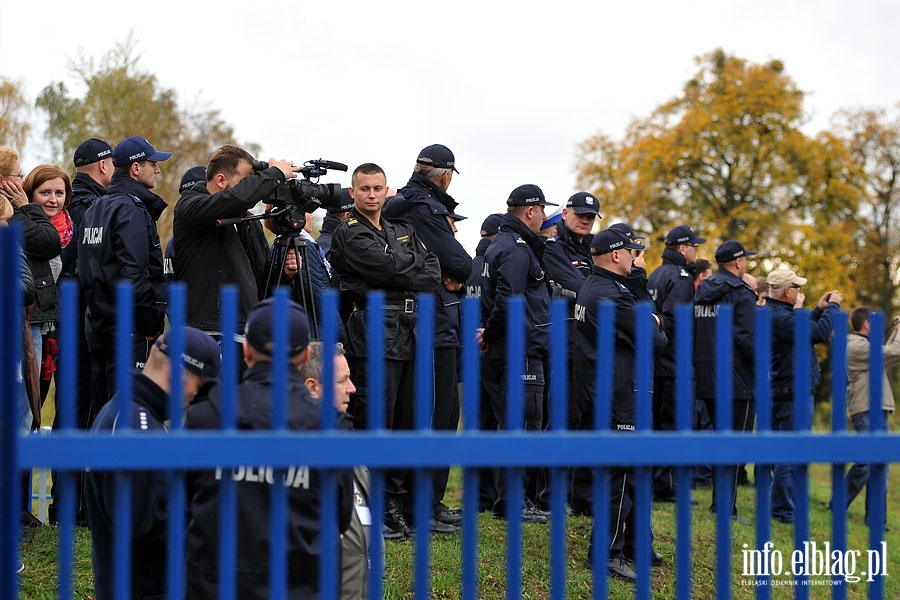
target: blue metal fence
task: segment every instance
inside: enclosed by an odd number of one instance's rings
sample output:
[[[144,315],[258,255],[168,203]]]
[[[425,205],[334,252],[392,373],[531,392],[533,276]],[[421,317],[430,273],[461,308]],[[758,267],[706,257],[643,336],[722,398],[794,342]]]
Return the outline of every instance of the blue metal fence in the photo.
[[[0,447],[0,535],[0,598],[17,596],[17,580],[9,568],[17,555],[19,516],[15,491],[18,472],[40,466],[60,472],[59,597],[72,597],[76,473],[85,469],[117,471],[116,499],[130,498],[131,476],[155,469],[168,473],[170,508],[185,505],[184,472],[196,469],[232,468],[250,464],[286,469],[302,457],[310,469],[323,469],[322,533],[325,539],[337,539],[335,470],[363,463],[372,469],[372,532],[381,531],[385,468],[413,468],[415,475],[415,599],[430,597],[429,559],[430,469],[453,464],[463,467],[462,598],[478,599],[478,468],[508,467],[507,598],[522,597],[522,527],[518,517],[524,502],[520,468],[539,466],[549,467],[551,488],[550,552],[551,598],[566,597],[566,533],[565,486],[569,466],[585,466],[594,469],[593,515],[609,514],[608,468],[627,464],[636,468],[636,511],[646,517],[652,508],[651,467],[661,461],[675,466],[678,485],[676,513],[676,598],[691,598],[691,466],[709,463],[721,471],[725,466],[744,463],[796,465],[796,543],[809,538],[807,464],[831,463],[836,505],[846,505],[845,464],[852,462],[872,462],[873,493],[884,494],[884,464],[900,461],[900,442],[881,431],[881,377],[871,377],[872,432],[864,436],[846,433],[844,369],[834,368],[832,433],[811,433],[807,411],[809,398],[798,392],[796,432],[772,432],[768,383],[771,324],[768,310],[757,311],[756,434],[731,433],[730,368],[718,371],[717,432],[692,432],[691,360],[693,345],[690,307],[680,307],[676,320],[677,363],[676,432],[651,432],[652,357],[651,333],[647,327],[638,330],[637,431],[629,436],[610,432],[614,309],[600,306],[595,432],[567,432],[566,303],[554,303],[552,313],[550,392],[551,429],[544,432],[524,432],[522,361],[509,361],[508,432],[478,431],[479,351],[474,341],[479,319],[478,301],[467,299],[462,308],[463,429],[457,434],[429,430],[432,390],[431,367],[434,301],[421,297],[416,364],[416,430],[385,432],[382,361],[383,335],[378,326],[369,333],[369,431],[335,431],[333,413],[323,410],[322,431],[301,433],[286,430],[286,327],[276,327],[272,432],[236,431],[237,376],[235,344],[223,344],[222,430],[216,433],[185,431],[176,416],[167,435],[135,435],[121,428],[113,438],[74,430],[75,361],[67,360],[60,369],[61,400],[53,436],[22,436],[15,419],[17,364],[21,351],[21,314],[14,310],[0,311]],[[234,482],[226,476],[221,480],[219,577],[221,598],[234,598],[236,493]],[[731,520],[725,478],[718,477],[716,587],[719,599],[732,597]],[[271,598],[286,596],[285,487],[272,486]],[[115,598],[127,598],[130,584],[130,501],[116,502]],[[0,302],[6,307],[21,305],[16,260],[16,231],[0,231]],[[180,598],[186,572],[181,547],[186,525],[183,510],[169,511],[168,590]],[[61,284],[60,352],[75,357],[75,286]],[[649,557],[650,531],[638,524],[636,598],[648,600],[652,596]],[[594,598],[606,598],[607,528],[601,519],[594,548]],[[757,484],[757,550],[769,540],[768,470],[760,468]],[[127,335],[131,325],[131,290],[119,288],[118,356],[130,356]],[[517,299],[510,304],[509,356],[524,356],[523,303]],[[338,588],[335,548],[324,543],[321,570],[322,598],[335,598]],[[730,364],[730,309],[719,311],[717,364]],[[327,349],[336,341],[337,298],[330,294],[323,303],[323,338]],[[223,339],[231,339],[237,322],[236,291],[223,290]],[[369,598],[383,597],[383,556],[372,552]],[[119,410],[129,412],[130,378],[127,360],[118,360]],[[184,289],[176,284],[169,289],[171,325],[183,324]],[[845,365],[846,322],[837,320],[833,345],[833,365]],[[869,548],[879,548],[883,535],[884,509],[875,501]],[[182,415],[179,365],[173,363],[170,415]],[[809,343],[796,343],[797,382],[808,380]],[[833,549],[847,550],[847,524],[845,516],[833,519]],[[369,298],[370,324],[382,321],[384,296],[373,293]],[[808,314],[798,311],[796,339],[809,340]],[[324,360],[324,398],[332,398],[333,366]],[[880,374],[883,363],[880,344],[872,345],[871,372]],[[870,598],[883,598],[883,577],[875,577],[869,588]],[[847,585],[836,585],[832,598],[847,598]],[[883,332],[883,317],[873,316],[872,332]],[[178,356],[183,341],[176,332],[170,341]],[[756,598],[769,598],[769,586],[756,587]],[[796,598],[809,597],[809,587],[796,586]],[[283,307],[287,297],[279,293],[276,301]]]

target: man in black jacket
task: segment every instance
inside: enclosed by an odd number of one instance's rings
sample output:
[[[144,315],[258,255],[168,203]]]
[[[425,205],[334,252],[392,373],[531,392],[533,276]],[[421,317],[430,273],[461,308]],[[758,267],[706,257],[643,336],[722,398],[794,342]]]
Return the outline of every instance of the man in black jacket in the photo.
[[[109,188],[109,194],[97,200],[85,211],[81,225],[76,231],[79,246],[77,272],[86,304],[85,331],[92,362],[92,402],[95,409],[102,407],[115,391],[115,335],[118,316],[116,301],[116,285],[123,281],[132,284],[133,302],[133,321],[129,367],[143,368],[153,342],[163,330],[166,293],[162,256],[156,222],[167,206],[164,200],[152,192],[160,172],[158,162],[169,160],[172,153],[158,151],[143,137],[130,137],[119,143],[113,153],[115,169]]]
[[[187,533],[187,598],[216,598],[220,582],[229,578],[236,587],[236,598],[262,599],[270,597],[270,550],[271,544],[270,513],[272,485],[284,485],[287,489],[287,598],[315,599],[319,597],[319,564],[323,546],[332,545],[337,557],[340,540],[321,538],[321,504],[320,473],[301,464],[278,472],[269,467],[254,465],[189,473],[187,477],[187,493],[190,515]],[[236,428],[242,430],[268,430],[272,429],[273,379],[273,327],[284,323],[287,330],[287,358],[286,428],[292,431],[319,430],[322,410],[334,411],[338,429],[348,429],[349,425],[331,403],[311,399],[299,369],[308,359],[309,325],[305,312],[298,304],[288,301],[286,312],[276,315],[274,298],[257,303],[248,314],[243,352],[248,368],[238,389]],[[237,552],[235,573],[218,574],[219,530],[219,483],[224,476],[235,482],[237,511]],[[217,430],[221,428],[221,398],[218,388],[213,388],[207,396],[191,405],[187,414],[186,427],[195,430]],[[353,496],[353,476],[351,470],[336,471],[338,482],[338,532],[343,533],[350,524]]]
[[[368,426],[367,317],[367,297],[370,290],[382,290],[385,294],[384,335],[384,427],[389,430],[413,429],[414,420],[414,367],[417,315],[416,294],[435,293],[441,282],[440,264],[437,257],[425,248],[410,225],[385,219],[382,210],[388,190],[385,173],[377,164],[363,163],[353,172],[350,192],[356,202],[350,216],[337,227],[332,240],[331,262],[340,279],[342,313],[347,335],[347,355],[357,388],[348,410],[361,430]],[[399,469],[389,471],[386,480],[385,526],[390,529],[387,538],[409,537],[411,530],[404,513],[409,511],[409,471]]]
[[[242,328],[249,310],[264,296],[265,277],[269,251],[260,221],[217,226],[217,220],[243,217],[279,185],[294,175],[291,161],[270,159],[268,167],[254,173],[254,157],[244,150],[234,145],[225,145],[214,152],[207,167],[205,183],[199,183],[184,190],[175,208],[173,230],[175,249],[175,278],[188,284],[186,323],[219,338],[221,334],[220,313],[220,287],[231,283],[238,287],[238,331]],[[296,256],[291,253],[286,257],[284,272],[286,276],[293,277],[297,272]]]
[[[165,597],[166,592],[167,523],[168,519],[168,489],[165,472],[139,472],[132,477],[131,518],[131,598]],[[169,416],[169,399],[172,371],[169,341],[171,333],[158,338],[151,350],[143,371],[134,373],[129,422],[124,422],[120,417],[118,402],[115,397],[102,408],[92,427],[93,432],[113,435],[128,429],[137,434],[167,432],[166,420],[181,419],[181,414]],[[85,502],[91,530],[94,585],[97,600],[112,599],[114,556],[115,507],[122,499],[115,496],[117,472],[91,471],[86,475]],[[213,338],[195,329],[187,327],[183,328],[182,372],[182,391],[185,405],[218,377],[219,349]],[[173,592],[172,597],[181,595]]]
[[[524,425],[526,431],[540,431],[542,427],[542,409],[545,380],[544,365],[549,345],[550,297],[541,260],[544,249],[543,241],[537,234],[544,219],[546,205],[557,206],[546,200],[542,191],[537,185],[527,184],[514,189],[507,200],[508,212],[503,216],[497,236],[486,251],[481,286],[482,327],[477,336],[483,355],[481,367],[482,402],[481,414],[490,411],[501,430],[511,428],[507,423],[507,374],[508,303],[513,296],[525,296],[525,318]],[[521,518],[526,522],[547,523],[547,514],[535,505],[539,491],[536,486],[539,474],[535,469],[525,469],[526,505]],[[499,470],[496,474],[496,499],[492,510],[496,518],[506,519],[506,476]],[[519,429],[523,423],[515,423],[512,428]]]
[[[454,154],[445,146],[436,143],[421,150],[409,182],[384,204],[383,215],[389,219],[404,221],[410,225],[427,248],[437,256],[440,264],[442,283],[438,288],[435,311],[434,364],[434,400],[432,426],[433,430],[456,431],[459,423],[460,405],[458,392],[457,357],[460,346],[460,329],[461,323],[460,302],[464,293],[463,286],[472,273],[472,259],[455,236],[453,221],[464,218],[454,214],[458,203],[446,192],[456,171]],[[449,474],[449,467],[433,471],[433,531],[444,533],[454,532],[462,517],[448,510],[443,501]]]
[[[675,330],[675,311],[679,305],[692,303],[695,292],[691,267],[696,259],[698,245],[706,242],[705,238],[699,237],[688,225],[680,225],[669,231],[666,236],[661,265],[653,271],[648,280],[648,291],[655,304],[657,313],[662,317],[668,340],[666,348],[660,352],[655,363],[653,407],[653,430],[675,430],[676,351]],[[658,501],[673,502],[675,497],[674,470],[669,466],[661,466],[654,469],[654,498]]]
[[[608,229],[597,234],[590,245],[594,264],[591,273],[579,291],[575,307],[575,350],[574,373],[579,384],[573,391],[583,419],[582,429],[593,430],[596,391],[595,386],[597,359],[598,304],[602,301],[615,303],[615,339],[613,375],[611,430],[623,433],[635,431],[635,419],[637,300],[624,283],[631,272],[633,258],[632,251],[645,249],[643,245],[635,243],[624,233],[615,229]],[[634,561],[636,540],[634,502],[634,470],[628,467],[610,468],[609,575],[634,583],[637,574],[625,561]],[[661,348],[667,341],[659,316],[652,314],[653,348]],[[661,564],[662,556],[652,551],[651,563],[655,565]],[[649,513],[644,527],[650,529]],[[592,534],[591,547],[595,541]]]
[[[754,348],[756,295],[743,280],[749,256],[757,255],[755,251],[746,250],[738,241],[730,240],[721,244],[714,255],[719,267],[717,273],[700,283],[694,297],[694,327],[695,333],[694,358],[695,390],[697,401],[705,404],[713,424],[716,425],[716,379],[718,369],[732,369],[732,430],[740,432],[752,430],[754,421],[754,387],[755,359]],[[722,305],[730,305],[732,309],[732,365],[716,365],[716,319],[719,309]],[[737,465],[726,467],[725,472],[729,482],[731,514],[736,521],[745,521],[738,516],[736,503]],[[715,511],[715,474],[719,469],[714,469],[713,501],[710,510]]]

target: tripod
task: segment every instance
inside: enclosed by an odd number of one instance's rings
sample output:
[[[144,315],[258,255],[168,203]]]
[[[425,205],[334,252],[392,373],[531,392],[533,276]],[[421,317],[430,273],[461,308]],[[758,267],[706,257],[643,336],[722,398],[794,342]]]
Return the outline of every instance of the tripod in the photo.
[[[290,280],[289,285],[292,299],[303,307],[309,317],[310,331],[312,339],[319,339],[318,325],[317,304],[308,257],[309,244],[297,234],[278,234],[274,240],[272,256],[266,279],[266,295],[270,295],[278,285],[282,284],[287,257],[291,251],[295,251],[298,257],[300,270],[297,275]]]

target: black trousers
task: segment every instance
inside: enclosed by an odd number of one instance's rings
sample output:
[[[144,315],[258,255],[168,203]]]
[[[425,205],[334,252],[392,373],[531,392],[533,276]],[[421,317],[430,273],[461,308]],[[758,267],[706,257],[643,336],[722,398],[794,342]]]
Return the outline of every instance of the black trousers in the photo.
[[[91,405],[87,413],[95,417],[106,403],[116,393],[116,371],[117,359],[114,348],[95,348],[90,352],[91,366]],[[129,369],[142,370],[147,359],[153,342],[137,334],[131,334],[132,362]]]
[[[660,377],[654,378],[653,409],[653,420],[652,425],[654,431],[675,431],[676,425],[675,388],[676,382],[674,377]],[[673,498],[675,494],[675,483],[674,468],[670,466],[655,466],[653,472],[653,492],[655,498]]]
[[[507,402],[508,398],[507,379],[507,364],[505,360],[487,359],[481,362],[481,376],[482,399],[487,401],[499,430],[507,430]],[[540,432],[542,428],[544,381],[543,362],[541,358],[527,357],[523,374],[524,382],[523,406],[524,412],[524,430]],[[498,514],[504,514],[506,509],[506,477],[503,469],[495,469],[494,483],[496,491],[496,499],[493,505],[493,511]],[[536,483],[540,478],[540,469],[527,467],[524,471],[525,490],[534,495]],[[536,498],[526,496],[526,503],[535,504]]]
[[[384,425],[386,430],[411,430],[414,426],[414,361],[386,359],[384,363]],[[351,397],[348,412],[354,419],[358,429],[368,429],[368,410],[370,393],[366,365],[366,357],[347,357],[354,384],[358,390]],[[411,472],[407,469],[393,469],[386,472],[385,491],[388,496],[405,496],[411,488]]]
[[[458,347],[434,348],[434,405],[432,421],[432,429],[438,431],[457,431],[460,417],[460,401],[458,387],[457,358]],[[445,494],[450,471],[449,466],[445,468],[438,468],[433,471],[433,502],[435,506],[442,502]]]
[[[733,400],[732,424],[731,429],[737,432],[753,431],[755,415],[753,399],[744,399],[742,400]],[[731,511],[731,515],[737,515],[736,498],[736,493],[738,485],[738,465],[728,465],[725,469],[725,475],[729,483]],[[707,408],[710,412],[710,417],[714,427],[716,420],[716,409],[714,400],[705,400]],[[713,489],[711,510],[715,512],[716,498],[716,469],[713,469]]]

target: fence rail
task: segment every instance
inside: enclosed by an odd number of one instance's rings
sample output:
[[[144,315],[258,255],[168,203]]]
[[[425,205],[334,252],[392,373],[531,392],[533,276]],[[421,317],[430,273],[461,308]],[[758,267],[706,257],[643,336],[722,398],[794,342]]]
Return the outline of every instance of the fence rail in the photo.
[[[415,470],[415,527],[427,532],[430,515],[430,468],[453,465],[463,468],[462,598],[478,599],[477,468],[508,467],[509,517],[522,512],[523,492],[518,467],[549,466],[551,486],[551,598],[565,598],[566,530],[565,490],[567,466],[594,467],[594,515],[609,514],[608,467],[636,466],[636,510],[646,517],[651,509],[651,466],[663,462],[675,466],[678,483],[676,538],[676,598],[691,598],[691,556],[690,467],[698,463],[722,467],[742,463],[797,465],[797,540],[809,539],[808,463],[831,463],[836,503],[846,502],[845,463],[872,462],[874,475],[900,459],[898,438],[880,431],[881,410],[872,410],[872,434],[859,435],[846,432],[844,369],[834,368],[832,432],[810,432],[810,420],[798,417],[795,432],[771,431],[769,378],[770,314],[764,309],[757,313],[756,434],[730,433],[730,370],[719,371],[717,432],[691,432],[691,307],[680,307],[677,317],[678,379],[676,398],[677,431],[651,432],[652,353],[649,330],[639,330],[638,350],[637,431],[627,435],[610,432],[613,311],[605,306],[600,313],[596,426],[593,432],[566,432],[567,393],[565,303],[554,303],[550,355],[550,430],[532,433],[523,431],[522,361],[510,361],[509,432],[478,432],[479,354],[474,339],[479,320],[477,300],[463,302],[463,428],[458,434],[430,431],[432,299],[423,296],[419,305],[415,431],[384,431],[380,328],[373,328],[369,335],[370,431],[335,431],[333,415],[323,417],[322,431],[300,433],[286,430],[286,333],[277,334],[274,362],[282,361],[273,387],[274,429],[269,432],[237,432],[234,422],[237,399],[234,345],[223,344],[223,430],[214,434],[181,429],[180,365],[173,363],[170,409],[173,427],[167,435],[134,434],[124,430],[111,437],[74,430],[75,363],[69,359],[60,367],[61,395],[56,429],[49,436],[21,436],[15,418],[17,366],[21,351],[21,314],[14,310],[0,311],[0,479],[4,490],[0,497],[0,598],[17,596],[17,579],[6,567],[16,559],[19,533],[16,485],[19,472],[38,467],[60,471],[60,598],[72,598],[75,474],[85,469],[118,471],[117,498],[129,498],[131,478],[151,469],[169,474],[169,507],[185,505],[184,479],[186,471],[252,464],[284,469],[302,459],[310,468],[323,469],[323,536],[336,536],[334,470],[364,463],[372,469],[372,532],[381,531],[385,469],[404,466]],[[224,477],[221,494],[220,597],[235,598],[234,573],[236,494],[233,482]],[[716,578],[718,598],[730,599],[732,583],[731,523],[724,477],[717,478],[718,493]],[[271,598],[284,597],[286,576],[284,526],[286,502],[282,486],[273,486],[272,505]],[[130,502],[116,502],[115,597],[128,598],[130,553]],[[186,575],[180,547],[186,528],[184,511],[169,510],[168,588],[172,597],[180,597]],[[75,357],[77,291],[72,283],[61,285],[60,346],[66,357]],[[508,519],[507,597],[520,598],[522,527],[517,517]],[[0,259],[0,303],[6,307],[22,305],[16,260]],[[649,558],[650,532],[638,525],[637,599],[651,598]],[[429,598],[429,535],[418,535],[415,553],[415,599]],[[763,471],[757,482],[757,551],[769,540],[768,475]],[[322,598],[337,597],[336,552],[325,543],[321,568]],[[523,302],[510,303],[510,356],[524,356]],[[129,287],[119,287],[119,356],[129,355],[126,332],[130,330],[131,300]],[[337,298],[329,294],[322,305],[323,334],[326,349],[336,341]],[[237,319],[236,291],[225,289],[222,296],[224,337],[231,340]],[[184,322],[184,288],[176,284],[170,288],[169,313],[174,332]],[[721,310],[716,347],[720,365],[730,357],[729,310]],[[836,323],[832,354],[834,365],[845,365],[846,322]],[[373,551],[369,598],[381,598],[383,556]],[[129,410],[130,375],[122,359],[117,374],[119,407]],[[832,548],[847,550],[847,515],[833,519]],[[0,230],[0,256],[16,256],[18,239],[16,230]],[[599,525],[592,564],[606,566],[607,530]],[[874,508],[869,548],[878,548],[884,535],[880,505]],[[594,598],[607,598],[606,568],[595,567]],[[370,322],[379,322],[385,306],[382,294],[369,297]],[[333,366],[324,360],[324,398],[332,398]],[[873,344],[870,372],[881,373],[883,362],[879,344]],[[883,579],[877,576],[869,587],[869,598],[883,599]],[[796,335],[808,338],[808,315],[799,310]],[[808,365],[809,343],[796,345],[795,362]],[[880,409],[880,377],[873,377],[870,393]],[[847,598],[847,586],[834,586],[831,597]],[[175,335],[169,342],[177,357],[184,342]],[[883,332],[883,317],[873,316],[872,332]],[[769,598],[769,587],[759,586],[755,597]],[[874,476],[875,494],[884,492],[882,480]],[[796,598],[807,598],[810,589],[798,586]],[[804,407],[809,400],[799,393],[794,405]]]

